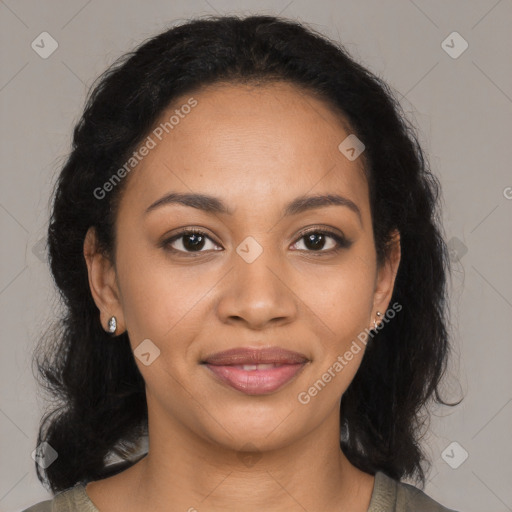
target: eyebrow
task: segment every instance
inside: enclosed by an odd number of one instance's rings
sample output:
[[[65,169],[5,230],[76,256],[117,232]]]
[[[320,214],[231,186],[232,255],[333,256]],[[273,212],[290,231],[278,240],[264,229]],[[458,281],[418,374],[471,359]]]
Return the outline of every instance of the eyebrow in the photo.
[[[176,204],[180,204],[202,210],[208,213],[216,213],[229,215],[233,215],[234,211],[229,209],[225,203],[219,198],[208,195],[196,193],[184,193],[170,192],[153,203],[146,209],[145,214],[165,205]],[[303,212],[327,206],[344,206],[356,213],[362,225],[362,217],[360,209],[354,202],[347,198],[337,194],[329,194],[321,195],[303,196],[298,197],[286,204],[284,210],[284,216],[296,215]]]

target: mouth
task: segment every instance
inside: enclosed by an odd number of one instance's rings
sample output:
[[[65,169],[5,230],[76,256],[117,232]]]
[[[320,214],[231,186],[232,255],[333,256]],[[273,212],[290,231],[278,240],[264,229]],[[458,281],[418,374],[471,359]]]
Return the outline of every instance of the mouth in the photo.
[[[259,348],[238,348],[213,354],[201,362],[219,381],[229,386],[248,395],[267,394],[276,391],[292,380],[310,361],[305,355],[283,349],[279,347]]]

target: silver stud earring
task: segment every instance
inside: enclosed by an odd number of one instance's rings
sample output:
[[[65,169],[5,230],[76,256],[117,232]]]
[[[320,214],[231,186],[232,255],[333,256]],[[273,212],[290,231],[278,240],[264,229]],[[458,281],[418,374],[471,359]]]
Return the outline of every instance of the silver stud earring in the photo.
[[[114,334],[115,334],[117,327],[116,317],[114,316],[113,316],[109,319],[108,324],[108,329],[109,333]]]
[[[374,325],[374,329],[376,330],[378,329],[378,325],[375,320],[373,321]],[[378,311],[376,313],[379,318],[380,320],[380,318],[382,315],[383,314]],[[380,326],[380,323],[379,324]]]

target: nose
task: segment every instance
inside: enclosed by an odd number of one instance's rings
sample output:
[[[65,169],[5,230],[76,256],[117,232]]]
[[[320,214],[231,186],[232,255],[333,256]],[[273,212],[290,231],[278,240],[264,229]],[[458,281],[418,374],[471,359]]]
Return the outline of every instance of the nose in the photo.
[[[220,298],[217,304],[217,313],[222,322],[228,324],[243,323],[248,328],[255,330],[262,330],[270,325],[285,324],[292,322],[297,316],[299,300],[293,292],[293,287],[287,272],[278,264],[269,251],[265,251],[254,261],[249,263],[235,253],[233,260],[234,267],[223,282]]]

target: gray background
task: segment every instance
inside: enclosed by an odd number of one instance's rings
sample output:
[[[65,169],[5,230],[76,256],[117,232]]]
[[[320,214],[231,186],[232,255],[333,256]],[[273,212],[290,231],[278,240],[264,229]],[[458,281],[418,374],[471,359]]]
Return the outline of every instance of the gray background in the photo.
[[[420,139],[443,186],[444,224],[455,264],[451,290],[454,356],[445,382],[447,399],[455,400],[462,393],[466,398],[458,408],[437,407],[424,443],[433,462],[425,491],[446,506],[465,512],[512,511],[512,446],[510,436],[512,421],[511,333],[512,293],[511,253],[512,249],[512,145],[510,141],[512,114],[512,30],[512,0],[450,1],[329,1],[281,0],[261,1],[204,0],[172,1],[52,1],[0,0],[1,69],[0,82],[2,185],[0,189],[1,263],[0,275],[1,341],[0,376],[0,511],[18,511],[51,495],[37,480],[32,458],[43,401],[30,370],[33,345],[58,306],[44,254],[50,189],[70,147],[71,131],[82,110],[87,87],[116,57],[168,26],[192,16],[214,13],[273,13],[304,21],[328,36],[342,42],[352,55],[395,88],[406,111],[420,131]],[[60,46],[48,59],[42,59],[30,46],[43,31],[48,31]],[[447,54],[441,43],[456,30],[470,45],[457,59]],[[447,38],[452,52],[461,50],[461,40]],[[456,469],[450,467],[461,462],[466,451],[470,456]]]

